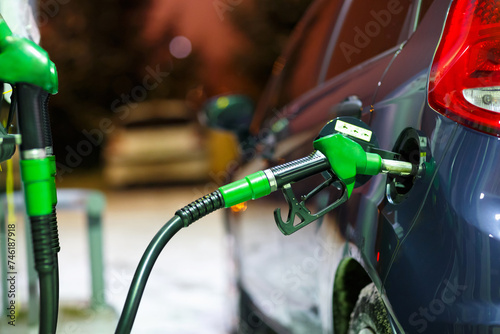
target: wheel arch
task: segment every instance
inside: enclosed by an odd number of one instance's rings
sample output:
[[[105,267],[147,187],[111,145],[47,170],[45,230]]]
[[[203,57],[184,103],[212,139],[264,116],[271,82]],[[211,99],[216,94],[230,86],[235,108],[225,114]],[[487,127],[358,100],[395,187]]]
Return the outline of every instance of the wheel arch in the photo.
[[[334,280],[334,286],[332,302],[334,333],[337,334],[346,334],[349,327],[350,317],[358,298],[360,292],[364,287],[372,282],[372,280],[359,262],[354,259],[349,257],[350,258],[345,258],[339,263]]]

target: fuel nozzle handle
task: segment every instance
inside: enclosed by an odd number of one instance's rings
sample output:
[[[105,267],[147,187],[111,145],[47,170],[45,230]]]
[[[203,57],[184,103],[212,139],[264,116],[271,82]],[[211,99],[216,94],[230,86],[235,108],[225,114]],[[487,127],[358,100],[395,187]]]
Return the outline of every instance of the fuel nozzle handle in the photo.
[[[340,133],[337,133],[316,139],[313,144],[315,151],[306,157],[251,174],[242,179],[220,187],[219,191],[222,195],[225,207],[229,207],[249,200],[253,200],[267,195],[287,185],[304,179],[308,177],[328,170],[332,171],[345,186],[349,198],[354,188],[356,175],[360,174],[367,175],[375,175],[381,173],[386,173],[402,175],[416,175],[419,167],[407,162],[383,159],[376,153],[365,152],[359,144]]]
[[[275,190],[283,187],[284,185],[299,181],[313,175],[318,174],[331,168],[326,156],[319,151],[317,149],[308,156],[280,165],[271,168],[264,171],[270,182],[275,183]]]

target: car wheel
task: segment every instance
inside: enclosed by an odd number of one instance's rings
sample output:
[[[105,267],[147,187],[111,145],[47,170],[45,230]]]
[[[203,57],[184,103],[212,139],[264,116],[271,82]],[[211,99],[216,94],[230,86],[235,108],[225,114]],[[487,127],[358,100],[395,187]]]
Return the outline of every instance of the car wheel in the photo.
[[[386,334],[393,333],[390,325],[388,313],[377,289],[373,283],[371,283],[362,289],[358,297],[358,299],[351,316],[350,324],[348,334]]]

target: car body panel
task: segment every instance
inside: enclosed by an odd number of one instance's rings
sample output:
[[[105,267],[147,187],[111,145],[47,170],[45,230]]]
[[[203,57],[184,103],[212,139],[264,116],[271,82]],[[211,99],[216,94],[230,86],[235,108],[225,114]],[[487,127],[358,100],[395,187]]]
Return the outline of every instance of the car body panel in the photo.
[[[384,285],[385,290],[397,317],[408,332],[477,333],[500,328],[500,314],[498,310],[500,294],[499,259],[500,244],[498,239],[500,235],[500,172],[497,167],[500,160],[500,140],[468,129],[440,116],[440,130],[435,133],[450,138],[449,147],[439,164],[425,200],[419,207],[416,215],[410,220],[402,219],[408,232],[400,241],[392,255]],[[389,221],[384,218],[386,226]]]

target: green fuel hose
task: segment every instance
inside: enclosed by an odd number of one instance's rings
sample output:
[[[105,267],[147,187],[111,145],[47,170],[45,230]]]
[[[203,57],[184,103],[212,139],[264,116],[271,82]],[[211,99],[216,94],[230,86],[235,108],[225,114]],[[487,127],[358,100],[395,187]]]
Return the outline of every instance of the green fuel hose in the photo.
[[[115,333],[130,333],[147,281],[156,260],[163,249],[168,242],[178,231],[184,227],[182,220],[179,216],[175,216],[163,226],[150,243],[139,263],[132,281]]]
[[[224,202],[221,193],[217,190],[211,194],[203,197],[197,200],[177,211],[175,215],[159,230],[148,246],[136,270],[115,333],[130,333],[148,278],[157,259],[163,249],[171,238],[181,229],[188,226],[195,221],[224,206]]]

